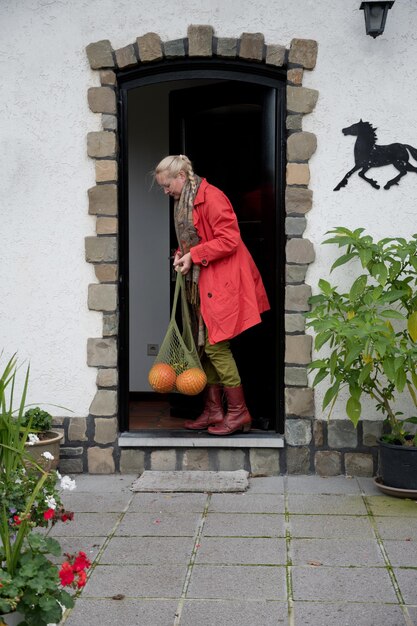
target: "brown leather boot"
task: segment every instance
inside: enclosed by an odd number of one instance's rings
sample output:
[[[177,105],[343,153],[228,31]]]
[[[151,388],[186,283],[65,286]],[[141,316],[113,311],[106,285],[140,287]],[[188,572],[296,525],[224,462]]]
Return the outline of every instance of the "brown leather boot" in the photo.
[[[208,428],[209,434],[218,435],[229,435],[235,432],[242,430],[246,432],[250,431],[252,419],[245,402],[242,385],[235,387],[224,387],[227,399],[228,408],[227,413],[222,423]]]
[[[220,385],[207,385],[205,392],[205,403],[203,413],[194,420],[189,420],[184,423],[185,428],[193,430],[205,430],[211,425],[215,425],[221,423],[224,419],[224,412],[222,402],[222,393],[223,387]]]

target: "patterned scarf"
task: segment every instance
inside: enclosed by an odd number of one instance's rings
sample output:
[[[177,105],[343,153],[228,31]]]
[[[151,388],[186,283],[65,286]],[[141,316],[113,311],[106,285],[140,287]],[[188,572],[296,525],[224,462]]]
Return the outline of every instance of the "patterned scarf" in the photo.
[[[179,247],[183,255],[189,252],[191,248],[199,243],[200,239],[195,228],[193,220],[193,215],[194,201],[202,179],[195,174],[192,180],[187,180],[184,186],[179,200],[174,203],[174,223]],[[197,346],[204,346],[205,340],[205,330],[204,325],[200,311],[200,305],[198,285],[199,279],[200,269],[199,265],[193,264],[185,279],[186,291],[187,299],[190,304],[192,328],[194,338]]]

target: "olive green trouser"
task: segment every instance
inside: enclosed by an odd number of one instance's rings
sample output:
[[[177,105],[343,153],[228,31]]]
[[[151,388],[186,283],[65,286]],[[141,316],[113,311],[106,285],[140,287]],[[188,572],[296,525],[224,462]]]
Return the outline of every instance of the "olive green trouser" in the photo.
[[[231,351],[229,341],[222,341],[212,345],[209,343],[207,333],[204,349],[204,356],[202,362],[203,367],[207,377],[207,384],[221,384],[227,387],[236,387],[240,385],[241,381],[235,360]]]

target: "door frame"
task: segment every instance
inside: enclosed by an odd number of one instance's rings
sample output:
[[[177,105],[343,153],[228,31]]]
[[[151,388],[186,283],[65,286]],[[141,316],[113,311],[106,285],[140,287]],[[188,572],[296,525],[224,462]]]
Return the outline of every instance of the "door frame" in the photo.
[[[277,328],[275,350],[277,355],[282,355],[277,365],[276,405],[278,410],[276,431],[282,433],[284,429],[284,368],[285,336],[284,313],[285,289],[285,198],[286,138],[285,128],[286,110],[286,74],[285,70],[243,61],[226,61],[222,59],[185,59],[153,63],[151,67],[145,66],[119,72],[117,76],[119,92],[118,102],[119,176],[119,237],[118,242],[119,282],[118,286],[119,306],[118,360],[119,382],[118,388],[119,430],[124,432],[129,430],[129,270],[128,237],[129,232],[128,213],[129,202],[128,191],[128,94],[130,90],[139,87],[174,80],[188,80],[206,78],[233,80],[269,86],[278,90],[279,96],[277,100],[277,118],[275,142],[276,166],[276,231],[275,236],[277,241],[275,262],[278,268],[276,276],[275,300]]]

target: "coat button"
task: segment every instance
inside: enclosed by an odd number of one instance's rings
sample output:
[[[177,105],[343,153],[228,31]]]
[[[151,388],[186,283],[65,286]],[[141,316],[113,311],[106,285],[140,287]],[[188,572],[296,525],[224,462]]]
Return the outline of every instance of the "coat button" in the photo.
[[[212,298],[212,293],[210,292],[208,292],[207,296],[208,294],[208,298]]]
[[[202,259],[201,263],[203,266],[207,266],[208,262],[207,259]]]

